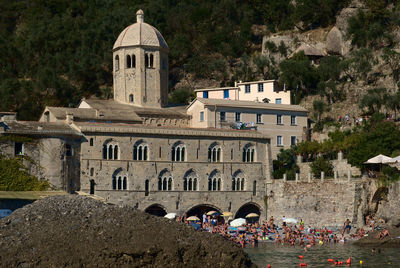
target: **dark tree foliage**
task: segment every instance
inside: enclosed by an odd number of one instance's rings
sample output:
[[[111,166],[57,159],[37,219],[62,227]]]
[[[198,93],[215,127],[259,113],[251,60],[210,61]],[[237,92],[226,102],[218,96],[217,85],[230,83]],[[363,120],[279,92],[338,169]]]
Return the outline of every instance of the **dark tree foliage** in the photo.
[[[216,1],[206,0],[87,0],[22,0],[16,1],[0,0],[0,93],[2,97],[0,104],[0,110],[6,111],[10,110],[17,111],[20,119],[37,119],[45,106],[72,106],[77,104],[81,98],[95,95],[101,98],[112,98],[112,47],[119,33],[126,27],[136,21],[136,12],[140,7],[145,13],[145,21],[159,29],[169,44],[170,50],[170,69],[181,69],[192,73],[197,77],[209,77],[220,80],[223,85],[230,79],[225,75],[227,64],[233,65],[234,59],[243,58],[243,54],[252,55],[252,24],[264,24],[272,31],[291,29],[303,19],[305,25],[324,25],[333,19],[345,1],[340,1],[336,4],[330,0],[319,0],[317,5],[305,0],[299,1],[297,6],[292,1],[258,0],[247,1],[231,0]],[[171,72],[171,86],[182,78],[180,72]],[[252,77],[241,65],[242,77]],[[286,48],[280,45],[279,50],[282,55],[286,53]],[[270,75],[265,65],[264,76]],[[223,73],[222,77],[216,74]]]

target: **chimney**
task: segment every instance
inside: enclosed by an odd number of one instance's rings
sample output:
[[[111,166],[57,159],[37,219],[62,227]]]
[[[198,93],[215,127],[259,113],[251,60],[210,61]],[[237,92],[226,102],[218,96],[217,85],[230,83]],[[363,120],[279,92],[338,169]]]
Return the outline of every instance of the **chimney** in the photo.
[[[73,123],[74,117],[73,119],[73,114],[69,112],[66,112],[66,123],[70,125],[71,124]]]

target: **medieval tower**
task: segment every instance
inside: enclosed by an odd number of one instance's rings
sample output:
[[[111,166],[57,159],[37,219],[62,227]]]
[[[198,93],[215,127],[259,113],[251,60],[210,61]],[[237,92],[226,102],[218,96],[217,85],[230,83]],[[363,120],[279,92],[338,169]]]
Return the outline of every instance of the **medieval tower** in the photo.
[[[114,44],[113,51],[113,57],[114,61],[113,68],[113,78],[114,100],[123,103],[142,107],[157,108],[163,107],[167,104],[168,86],[168,45],[159,31],[152,26],[144,22],[144,13],[141,9],[136,12],[137,18],[137,22],[129,26],[122,31]]]

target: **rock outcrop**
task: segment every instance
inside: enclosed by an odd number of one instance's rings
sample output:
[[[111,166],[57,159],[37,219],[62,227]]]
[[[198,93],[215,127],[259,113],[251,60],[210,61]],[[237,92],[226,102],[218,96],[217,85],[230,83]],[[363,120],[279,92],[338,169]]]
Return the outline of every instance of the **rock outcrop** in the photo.
[[[239,247],[219,236],[208,233],[199,232],[184,224],[153,216],[129,207],[119,207],[112,205],[108,205],[87,197],[69,195],[49,197],[17,210],[12,215],[0,220],[0,262],[2,267],[254,267],[246,253]]]

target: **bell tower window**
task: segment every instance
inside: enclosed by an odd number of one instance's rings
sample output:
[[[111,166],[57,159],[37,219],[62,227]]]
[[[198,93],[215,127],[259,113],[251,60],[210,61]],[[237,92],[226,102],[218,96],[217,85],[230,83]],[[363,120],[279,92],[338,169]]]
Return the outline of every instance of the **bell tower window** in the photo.
[[[129,96],[129,102],[133,103],[134,101],[134,96],[135,95],[131,94]]]
[[[136,68],[136,56],[134,55],[132,55],[132,68]]]
[[[145,67],[148,68],[153,68],[154,64],[154,55],[151,53],[146,53],[145,56]]]
[[[148,67],[153,68],[154,57],[153,54],[150,54],[150,66]]]
[[[115,57],[115,71],[119,71],[119,57],[117,54]]]
[[[131,68],[132,66],[131,57],[132,56],[128,55],[126,57],[126,68]]]

